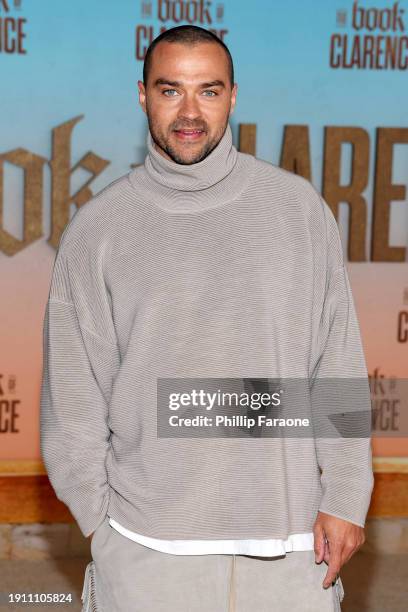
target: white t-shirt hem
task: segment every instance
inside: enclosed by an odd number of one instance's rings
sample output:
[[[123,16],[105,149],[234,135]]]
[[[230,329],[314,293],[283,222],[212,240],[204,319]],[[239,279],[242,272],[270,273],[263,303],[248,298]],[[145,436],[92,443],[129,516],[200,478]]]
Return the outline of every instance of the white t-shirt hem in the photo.
[[[136,533],[124,527],[111,517],[109,517],[109,524],[120,533],[124,536],[147,547],[163,552],[182,555],[225,554],[238,554],[258,556],[279,556],[284,555],[288,552],[314,550],[314,537],[313,533],[304,533],[290,534],[286,540],[280,539],[268,539],[216,540],[165,540],[153,538]]]

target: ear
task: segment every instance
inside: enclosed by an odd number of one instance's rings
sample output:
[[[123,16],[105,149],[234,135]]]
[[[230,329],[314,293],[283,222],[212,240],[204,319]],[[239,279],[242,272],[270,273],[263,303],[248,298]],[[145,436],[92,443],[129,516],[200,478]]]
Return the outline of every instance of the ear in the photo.
[[[231,102],[229,115],[233,115],[232,114],[234,111],[235,106],[236,102],[237,92],[238,88],[238,84],[236,83],[234,83],[234,85],[231,91]]]
[[[145,112],[146,114],[146,92],[144,83],[140,80],[138,80],[139,101],[141,107],[144,113]]]

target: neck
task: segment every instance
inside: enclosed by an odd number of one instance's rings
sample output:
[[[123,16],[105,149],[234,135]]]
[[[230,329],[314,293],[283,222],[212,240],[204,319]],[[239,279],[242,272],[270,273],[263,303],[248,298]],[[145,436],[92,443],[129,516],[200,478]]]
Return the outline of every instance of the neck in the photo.
[[[129,178],[139,192],[148,193],[151,199],[161,207],[170,211],[191,212],[213,207],[235,198],[245,185],[245,178],[241,171],[252,163],[253,157],[239,153],[232,143],[232,131],[228,122],[224,134],[214,149],[202,161],[187,165],[178,163],[163,156],[155,147],[150,131],[147,136],[147,154],[144,164],[131,172]]]

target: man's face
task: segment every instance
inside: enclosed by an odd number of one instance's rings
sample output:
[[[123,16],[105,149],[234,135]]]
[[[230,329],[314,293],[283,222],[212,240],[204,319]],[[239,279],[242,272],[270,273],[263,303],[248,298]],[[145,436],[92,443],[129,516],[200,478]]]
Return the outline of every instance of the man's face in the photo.
[[[147,116],[149,127],[156,149],[166,158],[182,164],[192,164],[201,161],[214,149],[222,137],[235,105],[237,85],[231,88],[229,77],[228,59],[222,47],[215,43],[182,44],[176,43],[168,43],[164,41],[158,44],[153,53],[146,88],[142,81],[138,81],[140,105]]]

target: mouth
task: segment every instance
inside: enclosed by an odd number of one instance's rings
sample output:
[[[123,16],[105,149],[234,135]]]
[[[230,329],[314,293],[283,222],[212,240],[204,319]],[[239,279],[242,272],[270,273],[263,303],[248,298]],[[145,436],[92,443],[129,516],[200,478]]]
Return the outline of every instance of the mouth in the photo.
[[[178,130],[174,130],[175,133],[178,138],[182,140],[196,140],[198,139],[205,133],[204,130],[196,129],[182,129]]]

